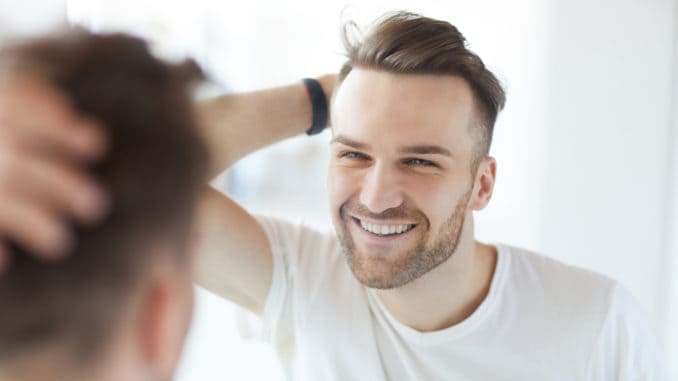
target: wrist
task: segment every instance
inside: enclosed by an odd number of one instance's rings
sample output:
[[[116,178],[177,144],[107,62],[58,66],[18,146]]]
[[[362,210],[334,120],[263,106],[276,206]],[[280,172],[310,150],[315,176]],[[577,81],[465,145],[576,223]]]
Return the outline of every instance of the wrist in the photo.
[[[311,104],[311,127],[305,131],[307,135],[314,135],[320,133],[329,125],[330,117],[330,101],[336,77],[335,75],[324,75],[316,79],[306,78],[302,80],[308,99]]]

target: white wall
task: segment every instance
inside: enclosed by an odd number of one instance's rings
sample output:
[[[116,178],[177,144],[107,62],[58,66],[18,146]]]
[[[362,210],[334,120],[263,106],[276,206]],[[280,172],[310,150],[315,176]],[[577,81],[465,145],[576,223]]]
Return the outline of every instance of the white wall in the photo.
[[[672,366],[672,379],[678,380],[678,364],[676,364],[678,357],[678,325],[674,323],[678,320],[678,280],[676,276],[678,272],[678,1],[674,4],[673,43],[673,60],[672,97],[671,101],[672,115],[670,130],[670,137],[668,141],[673,143],[670,150],[672,157],[668,175],[670,180],[668,191],[673,197],[667,207],[668,218],[665,233],[669,248],[667,252],[668,257],[662,275],[670,286],[667,292],[662,294],[661,302],[666,303],[668,312],[662,316],[663,320],[665,343],[667,350],[667,356]]]
[[[595,2],[577,0],[555,3],[553,21],[552,112],[548,135],[545,178],[542,238],[545,250],[554,256],[604,273],[619,279],[638,297],[649,313],[661,337],[664,333],[663,320],[667,315],[669,274],[664,271],[672,254],[666,234],[668,219],[667,208],[673,195],[669,193],[669,185],[675,174],[670,172],[673,65],[675,2],[671,0],[640,2],[632,0],[599,0]]]
[[[67,0],[24,0],[20,1],[6,0],[0,0],[0,45],[10,37],[34,35],[48,31],[54,27],[63,26],[66,21],[66,17],[65,4]]]

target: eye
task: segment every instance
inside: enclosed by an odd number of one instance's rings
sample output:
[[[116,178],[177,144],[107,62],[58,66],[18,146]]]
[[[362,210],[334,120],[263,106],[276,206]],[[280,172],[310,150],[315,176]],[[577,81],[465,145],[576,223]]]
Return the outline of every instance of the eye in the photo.
[[[403,162],[407,165],[423,167],[436,167],[437,165],[431,161],[417,158],[411,158],[403,160],[405,161]]]
[[[345,152],[340,153],[339,157],[342,158],[350,159],[355,160],[365,160],[369,158],[365,155],[361,153],[353,151],[347,151]]]

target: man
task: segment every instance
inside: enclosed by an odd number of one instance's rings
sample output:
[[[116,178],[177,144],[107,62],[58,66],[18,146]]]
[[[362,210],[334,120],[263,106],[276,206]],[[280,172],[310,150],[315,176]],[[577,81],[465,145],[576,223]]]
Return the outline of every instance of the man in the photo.
[[[3,129],[3,194],[18,200],[39,194],[56,208],[63,201],[46,180],[51,176],[82,181],[67,165],[89,161],[87,169],[108,191],[110,210],[102,222],[76,229],[68,257],[57,263],[46,263],[21,251],[40,252],[40,247],[13,248],[14,262],[0,277],[0,380],[72,380],[171,380],[193,312],[192,262],[187,253],[187,239],[199,191],[205,180],[207,152],[195,129],[188,85],[201,74],[193,63],[172,67],[153,58],[142,41],[121,35],[94,36],[80,31],[68,35],[23,43],[0,51],[0,71],[4,88],[38,96],[33,104],[17,102],[17,113],[35,113],[54,118],[41,125],[24,124],[22,129]],[[59,125],[59,108],[67,108],[65,94],[78,112],[97,119],[104,128],[91,130],[92,121],[62,119],[80,138],[69,141],[77,148],[64,152],[53,151],[31,136],[59,136],[58,131],[45,129]],[[28,203],[3,201],[2,220],[25,218],[36,223],[33,227],[39,230],[43,213],[49,213],[50,207],[40,211]],[[96,216],[78,204],[76,216],[91,221]],[[107,135],[108,151],[102,159],[94,153],[103,146],[102,132]],[[29,159],[13,162],[7,158],[18,157],[20,151],[37,153]],[[58,231],[53,236],[57,246],[70,244]],[[21,236],[18,230],[5,229],[5,233]],[[21,176],[25,182],[11,182],[12,176]],[[12,107],[8,102],[12,96],[3,100],[3,107]],[[56,111],[40,110],[42,106],[54,107]],[[11,147],[10,142],[22,142]]]
[[[263,316],[267,335],[279,353],[290,378],[302,380],[562,380],[661,379],[663,375],[655,345],[633,299],[615,281],[513,247],[484,245],[473,240],[473,212],[486,206],[491,199],[496,171],[496,161],[488,155],[494,122],[504,102],[504,92],[478,56],[466,49],[463,36],[451,24],[407,13],[396,13],[379,20],[360,42],[347,40],[348,60],[339,77],[332,104],[332,137],[328,187],[336,235],[324,235],[304,226],[260,216],[253,217],[226,196],[212,189],[203,195],[197,225],[198,284]],[[214,175],[252,151],[306,130],[311,119],[313,132],[323,123],[322,92],[312,81],[306,87],[299,85],[214,99],[197,105],[202,119],[202,132],[209,144]],[[333,89],[332,77],[322,77],[320,83],[326,95]]]

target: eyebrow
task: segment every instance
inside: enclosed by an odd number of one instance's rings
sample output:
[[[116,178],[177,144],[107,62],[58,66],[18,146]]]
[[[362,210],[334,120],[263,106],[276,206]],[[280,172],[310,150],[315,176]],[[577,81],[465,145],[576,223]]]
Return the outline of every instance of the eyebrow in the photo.
[[[360,149],[369,149],[371,146],[368,144],[360,142],[357,141],[342,135],[336,135],[330,142],[330,144],[338,143],[355,148]]]
[[[415,145],[413,146],[407,146],[399,149],[399,153],[407,154],[430,155],[441,155],[449,157],[453,156],[450,150],[436,145]],[[338,143],[341,144],[358,149],[367,150],[371,148],[370,144],[362,143],[342,135],[337,135],[331,140],[330,144]]]
[[[435,145],[417,145],[415,146],[410,146],[404,147],[399,150],[400,153],[414,154],[425,155],[441,155],[445,156],[452,157],[451,151],[445,148]]]

